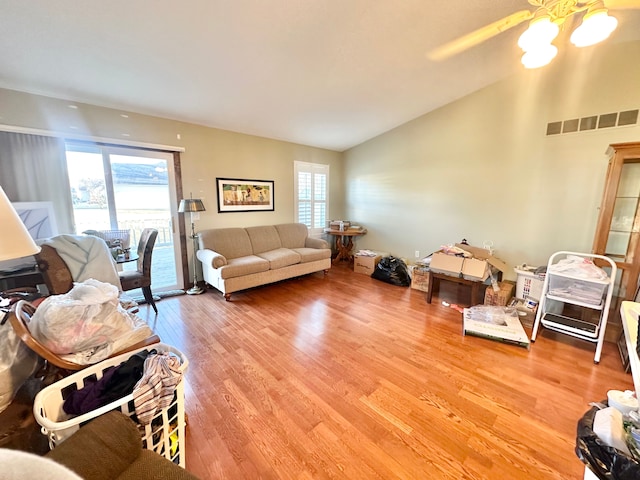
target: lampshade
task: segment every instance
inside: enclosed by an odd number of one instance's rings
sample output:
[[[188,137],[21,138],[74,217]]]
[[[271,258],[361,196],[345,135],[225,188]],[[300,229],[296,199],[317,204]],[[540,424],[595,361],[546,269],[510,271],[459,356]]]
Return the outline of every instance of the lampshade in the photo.
[[[584,47],[593,45],[602,41],[609,37],[612,32],[616,29],[618,23],[615,17],[609,16],[605,8],[599,8],[597,9],[590,9],[585,15],[582,23],[579,27],[575,29],[570,38],[571,42],[578,47]]]
[[[533,49],[548,45],[556,38],[559,32],[559,27],[556,23],[552,22],[549,16],[545,15],[533,19],[527,29],[519,38],[518,45],[523,51],[527,52]]]
[[[206,211],[202,200],[198,199],[188,198],[190,199],[182,199],[179,205],[178,212],[182,213],[191,212],[195,212]]]
[[[558,53],[558,49],[554,45],[549,44],[529,50],[523,54],[521,61],[525,68],[532,69],[538,68],[546,65],[552,61]]]
[[[0,237],[0,261],[14,259],[31,255],[39,252],[40,248],[35,243],[2,188],[0,186],[0,225],[3,229],[3,233]]]

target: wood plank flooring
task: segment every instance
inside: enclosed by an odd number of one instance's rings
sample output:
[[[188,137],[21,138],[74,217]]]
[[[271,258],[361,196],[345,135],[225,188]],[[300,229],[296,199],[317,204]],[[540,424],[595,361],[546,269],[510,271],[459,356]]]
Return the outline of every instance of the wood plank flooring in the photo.
[[[164,341],[182,350],[191,361],[186,379],[187,441],[187,469],[203,479],[581,479],[585,468],[574,453],[576,425],[591,401],[603,400],[608,389],[632,389],[632,376],[624,373],[615,344],[606,343],[600,365],[593,365],[594,345],[544,330],[530,350],[479,338],[462,336],[461,313],[442,305],[442,300],[468,306],[469,288],[443,285],[430,306],[421,291],[390,285],[353,272],[345,265],[337,265],[325,277],[320,273],[234,294],[229,303],[214,289],[202,295],[166,298],[158,303],[159,317],[145,307],[140,310]]]

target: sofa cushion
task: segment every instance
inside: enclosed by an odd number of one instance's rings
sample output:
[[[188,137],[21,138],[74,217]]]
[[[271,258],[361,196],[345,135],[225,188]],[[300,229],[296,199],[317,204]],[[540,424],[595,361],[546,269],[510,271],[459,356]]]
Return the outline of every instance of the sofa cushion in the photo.
[[[228,259],[228,264],[219,268],[221,279],[227,279],[261,272],[268,271],[270,267],[269,260],[253,255],[243,257]]]
[[[308,230],[307,226],[301,223],[290,223],[277,225],[275,227],[279,234],[281,243],[283,247],[291,249],[305,247],[305,241],[308,235]]]
[[[292,249],[301,256],[301,263],[311,262],[324,259],[331,257],[331,249],[326,249],[306,248],[296,248]]]
[[[78,474],[83,478],[89,478],[99,480],[108,480],[116,478],[124,472],[138,457],[143,449],[136,426],[130,418],[120,412],[113,411],[101,416],[97,417],[54,449],[47,453],[48,458],[64,465]],[[100,462],[95,461],[87,452],[99,452]]]
[[[251,242],[253,250],[253,254],[257,254],[281,248],[282,246],[278,232],[274,226],[257,226],[255,227],[247,227],[246,230]]]
[[[301,255],[293,250],[285,248],[280,248],[278,249],[272,250],[256,255],[269,261],[271,270],[296,264],[301,262]]]
[[[198,234],[199,240],[199,245],[201,249],[210,249],[224,256],[227,260],[252,255],[253,251],[251,242],[245,228],[222,228],[216,229],[203,230]]]

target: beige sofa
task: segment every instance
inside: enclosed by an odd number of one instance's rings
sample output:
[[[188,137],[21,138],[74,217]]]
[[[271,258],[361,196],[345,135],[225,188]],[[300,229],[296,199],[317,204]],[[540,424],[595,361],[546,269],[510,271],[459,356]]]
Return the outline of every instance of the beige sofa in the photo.
[[[322,271],[326,274],[331,266],[331,251],[326,240],[308,237],[308,228],[303,224],[291,223],[287,224],[241,228],[230,228],[210,229],[199,232],[199,249],[196,257],[202,262],[203,274],[206,283],[222,292],[228,302],[233,292],[315,272]]]

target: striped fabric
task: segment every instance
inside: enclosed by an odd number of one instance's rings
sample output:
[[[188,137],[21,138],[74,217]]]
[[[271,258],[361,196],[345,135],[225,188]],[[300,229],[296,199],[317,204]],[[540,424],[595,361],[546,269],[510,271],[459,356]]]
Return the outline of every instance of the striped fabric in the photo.
[[[171,404],[175,390],[182,377],[179,358],[168,353],[162,353],[148,356],[144,364],[144,372],[142,377],[134,387],[133,394],[135,412],[140,424],[148,425],[157,413]]]

